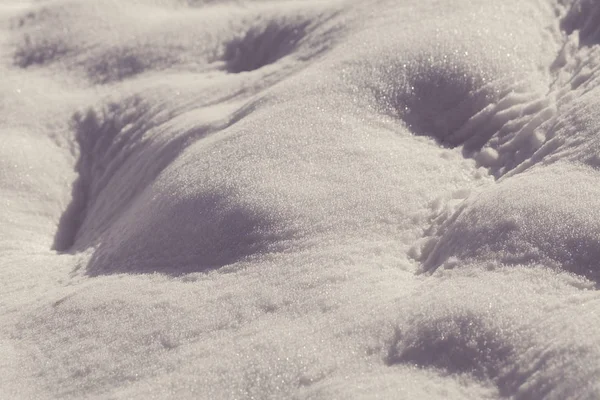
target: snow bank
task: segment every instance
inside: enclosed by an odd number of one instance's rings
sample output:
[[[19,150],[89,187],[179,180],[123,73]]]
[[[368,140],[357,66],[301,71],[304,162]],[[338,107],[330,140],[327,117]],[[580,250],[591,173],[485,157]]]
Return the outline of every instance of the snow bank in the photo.
[[[595,1],[409,1],[208,1],[152,0],[106,1],[52,0],[28,3],[6,1],[1,4],[0,200],[2,204],[0,240],[0,393],[9,398],[518,398],[590,398],[599,397],[598,286],[599,271],[598,120],[599,6]]]

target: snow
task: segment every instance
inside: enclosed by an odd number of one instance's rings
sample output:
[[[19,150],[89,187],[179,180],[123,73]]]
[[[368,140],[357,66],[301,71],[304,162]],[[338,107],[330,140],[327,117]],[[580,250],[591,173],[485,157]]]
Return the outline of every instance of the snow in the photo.
[[[424,1],[358,0],[213,1],[179,0],[51,0],[31,1],[0,1],[0,205],[0,397],[28,399],[269,398],[483,398],[600,398],[600,294],[600,195],[599,190],[600,4],[591,0]]]

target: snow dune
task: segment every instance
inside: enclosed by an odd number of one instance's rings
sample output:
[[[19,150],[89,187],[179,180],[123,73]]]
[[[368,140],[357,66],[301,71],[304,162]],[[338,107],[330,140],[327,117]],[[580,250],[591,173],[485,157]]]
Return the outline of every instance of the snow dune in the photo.
[[[208,399],[259,398],[480,398],[600,398],[600,198],[599,194],[600,132],[600,3],[590,0],[425,1],[357,0],[216,1],[184,0],[46,0],[27,2],[8,0],[0,2],[0,136],[0,393],[2,398],[204,398]]]

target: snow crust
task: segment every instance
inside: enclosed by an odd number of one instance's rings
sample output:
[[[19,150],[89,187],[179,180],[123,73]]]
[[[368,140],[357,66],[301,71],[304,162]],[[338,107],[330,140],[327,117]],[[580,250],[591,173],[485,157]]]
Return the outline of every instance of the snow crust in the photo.
[[[592,0],[421,1],[357,0],[214,1],[186,0],[7,0],[0,2],[0,350],[0,397],[22,399],[142,399],[157,398],[255,399],[472,398],[556,399],[600,397],[600,174],[600,28],[600,4]]]

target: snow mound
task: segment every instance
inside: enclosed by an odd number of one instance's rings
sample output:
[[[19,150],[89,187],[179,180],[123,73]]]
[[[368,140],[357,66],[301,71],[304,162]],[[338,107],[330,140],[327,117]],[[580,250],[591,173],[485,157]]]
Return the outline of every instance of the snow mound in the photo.
[[[586,0],[431,1],[351,0],[327,1],[51,0],[0,3],[0,204],[0,398],[208,398],[487,398],[595,398],[600,396],[599,341],[600,218],[598,201],[600,4]]]
[[[435,246],[424,262],[424,269],[429,270],[450,262],[456,264],[458,260],[522,265],[539,264],[572,272],[598,283],[599,274],[597,260],[600,255],[598,218],[596,214],[598,194],[595,185],[595,170],[581,166],[554,164],[546,168],[536,168],[506,180],[465,202],[458,213],[450,218],[445,224]]]

